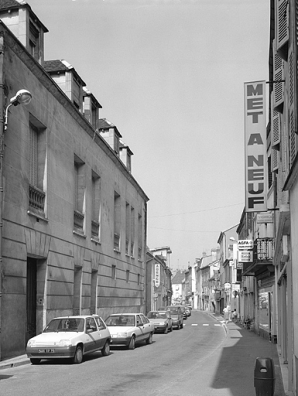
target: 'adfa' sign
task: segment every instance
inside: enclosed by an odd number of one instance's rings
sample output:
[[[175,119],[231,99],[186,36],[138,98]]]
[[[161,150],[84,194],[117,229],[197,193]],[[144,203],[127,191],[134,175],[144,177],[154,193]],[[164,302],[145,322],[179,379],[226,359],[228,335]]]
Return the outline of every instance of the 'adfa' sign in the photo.
[[[246,212],[263,212],[267,210],[267,201],[266,186],[267,181],[266,149],[266,124],[265,109],[266,103],[265,98],[266,96],[265,81],[245,83],[244,87],[245,91],[245,201]]]

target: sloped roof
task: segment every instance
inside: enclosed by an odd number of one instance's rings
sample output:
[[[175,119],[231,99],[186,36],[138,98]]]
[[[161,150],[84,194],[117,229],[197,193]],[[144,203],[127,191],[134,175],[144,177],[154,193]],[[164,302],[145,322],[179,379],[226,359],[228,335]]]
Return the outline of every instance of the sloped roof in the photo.
[[[206,268],[207,267],[212,263],[214,259],[212,255],[204,257],[203,256],[201,263],[200,269]]]
[[[14,7],[20,7],[20,3],[18,1],[14,0],[0,0],[0,9],[4,9]]]
[[[98,120],[98,128],[99,130],[104,129],[102,130],[107,130],[111,128],[114,128],[120,138],[122,137],[122,136],[115,125],[109,121],[105,118],[102,118]]]
[[[172,280],[172,284],[182,284],[183,280],[184,280],[185,276],[184,272],[178,271],[174,276]]]
[[[28,2],[23,0],[24,1],[8,0],[0,0],[0,10],[4,10],[15,9],[24,8],[24,7],[30,10],[30,12],[34,19],[34,21],[41,25],[43,28],[44,32],[48,32],[48,30],[36,15],[32,10]]]

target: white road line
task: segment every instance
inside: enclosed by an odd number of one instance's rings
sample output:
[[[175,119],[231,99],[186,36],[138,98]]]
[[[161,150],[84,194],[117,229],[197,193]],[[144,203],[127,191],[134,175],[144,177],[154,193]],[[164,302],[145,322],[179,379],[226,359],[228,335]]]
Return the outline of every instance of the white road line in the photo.
[[[209,324],[203,324],[203,326],[209,326]]]
[[[192,324],[192,326],[198,326],[198,324]]]

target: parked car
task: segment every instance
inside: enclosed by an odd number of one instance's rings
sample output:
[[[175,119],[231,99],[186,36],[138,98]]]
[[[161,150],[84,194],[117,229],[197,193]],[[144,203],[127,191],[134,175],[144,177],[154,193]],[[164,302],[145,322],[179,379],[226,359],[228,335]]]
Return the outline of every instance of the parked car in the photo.
[[[171,305],[173,306],[167,306],[167,310],[169,310],[172,318],[172,322],[174,328],[175,327],[178,329],[183,329],[183,314],[180,306]]]
[[[186,320],[188,316],[186,312],[186,307],[183,305],[179,305],[179,306],[181,309],[183,315],[183,319]]]
[[[186,316],[189,317],[191,316],[191,310],[190,309],[186,304],[184,308],[185,308],[185,310]]]
[[[135,345],[140,342],[144,341],[148,344],[151,344],[153,340],[154,324],[150,322],[148,318],[144,315],[140,313],[123,313],[119,314],[113,314],[108,317],[105,322],[111,334],[113,346],[125,346],[129,349],[135,349]]]
[[[26,353],[32,364],[39,364],[42,359],[52,359],[67,358],[71,359],[73,363],[82,363],[84,355],[100,350],[105,357],[110,354],[111,335],[104,321],[98,315],[83,315],[81,316],[76,316],[58,317],[51,320],[42,333],[30,339],[27,344]]]
[[[171,315],[169,311],[150,311],[147,315],[148,318],[154,325],[155,332],[161,331],[165,333],[166,335],[169,331],[173,331],[173,325]]]

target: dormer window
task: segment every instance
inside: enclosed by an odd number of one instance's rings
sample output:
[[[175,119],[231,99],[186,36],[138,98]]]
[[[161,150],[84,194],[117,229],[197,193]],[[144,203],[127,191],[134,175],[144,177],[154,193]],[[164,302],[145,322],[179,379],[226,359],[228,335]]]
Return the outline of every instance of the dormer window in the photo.
[[[39,35],[39,33],[37,29],[35,27],[32,22],[30,22],[29,33],[29,44],[30,52],[33,57],[38,60]]]

